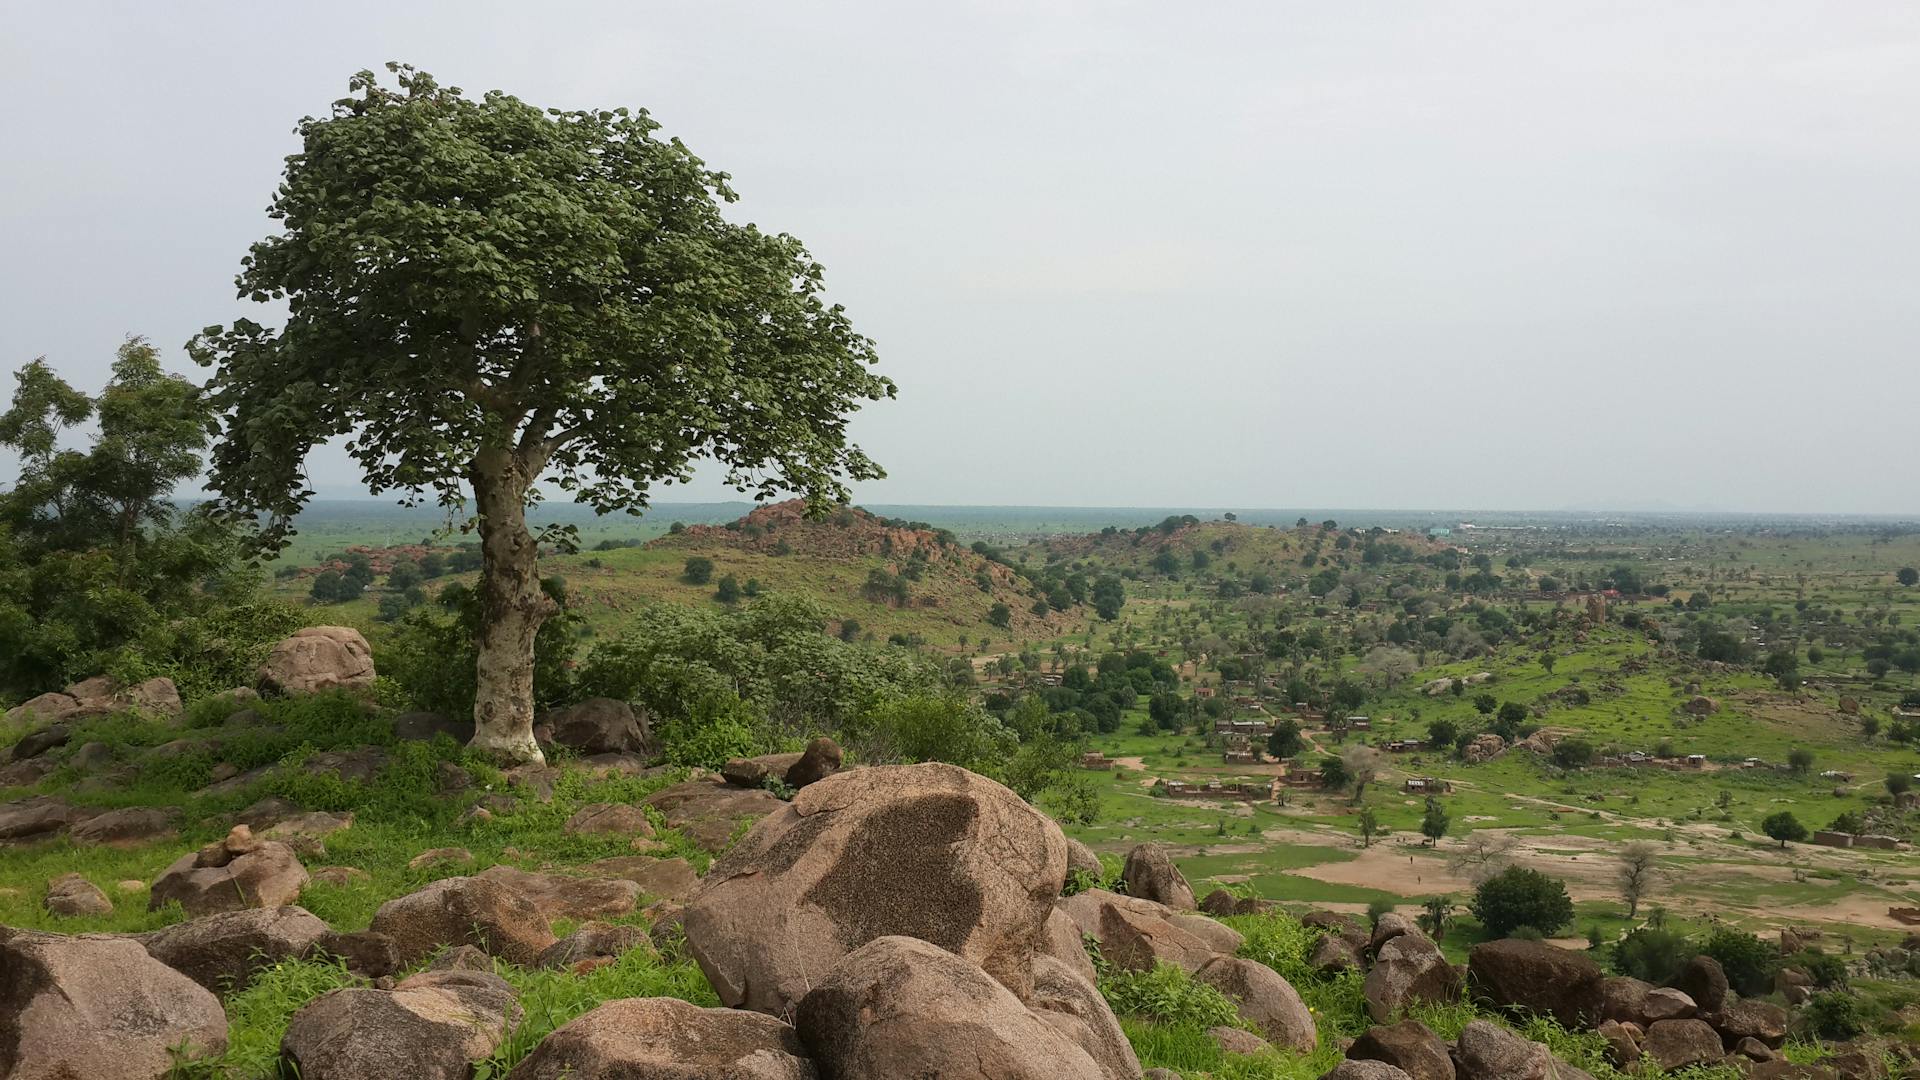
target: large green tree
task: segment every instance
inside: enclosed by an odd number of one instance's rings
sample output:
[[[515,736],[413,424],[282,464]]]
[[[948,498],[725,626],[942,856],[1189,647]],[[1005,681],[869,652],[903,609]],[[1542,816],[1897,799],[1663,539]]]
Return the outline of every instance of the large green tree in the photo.
[[[728,483],[759,498],[797,490],[817,506],[847,499],[846,481],[882,473],[846,436],[846,417],[860,402],[893,396],[893,384],[867,370],[875,354],[841,309],[822,300],[822,271],[798,240],[727,220],[721,207],[735,198],[726,174],[710,169],[641,110],[548,111],[495,91],[475,100],[407,66],[391,65],[397,89],[362,71],[326,116],[300,121],[301,150],[290,157],[270,211],[283,229],[254,245],[237,280],[241,296],[286,304],[288,317],[277,330],[249,320],[209,328],[193,342],[198,356],[217,367],[213,395],[226,423],[212,460],[212,482],[231,509],[263,515],[268,540],[282,543],[310,492],[301,463],[315,444],[342,437],[371,490],[461,506],[471,492],[482,549],[474,745],[511,761],[541,758],[531,733],[534,636],[557,606],[541,588],[527,510],[542,480],[601,511],[642,509],[656,484],[686,480],[701,457],[722,463]]]

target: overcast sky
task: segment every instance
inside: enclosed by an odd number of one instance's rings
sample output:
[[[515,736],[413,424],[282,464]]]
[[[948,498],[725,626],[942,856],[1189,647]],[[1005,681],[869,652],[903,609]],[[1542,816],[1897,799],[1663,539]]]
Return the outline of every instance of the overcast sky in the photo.
[[[736,217],[803,238],[902,392],[858,417],[855,436],[891,473],[855,495],[887,503],[1920,511],[1920,4],[1899,2],[1395,3],[729,3],[252,3],[18,4],[0,41],[0,361],[9,371],[41,354],[76,382],[95,389],[124,334],[148,334],[186,371],[181,345],[198,327],[249,313],[231,285],[245,247],[270,229],[264,213],[300,116],[324,111],[355,70],[403,59],[473,93],[498,88],[547,107],[644,106],[742,191]],[[361,491],[344,455],[318,453],[311,469],[327,495]],[[658,493],[670,501],[724,495],[706,482]]]

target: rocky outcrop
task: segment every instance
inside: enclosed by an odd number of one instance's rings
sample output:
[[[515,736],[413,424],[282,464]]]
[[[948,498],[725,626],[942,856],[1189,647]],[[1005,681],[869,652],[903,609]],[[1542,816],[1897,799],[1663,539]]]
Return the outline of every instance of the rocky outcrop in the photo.
[[[607,1002],[555,1030],[508,1074],[508,1080],[589,1080],[593,1078],[632,1080],[815,1080],[817,1074],[792,1027],[775,1019],[751,1012],[702,1008],[674,998],[634,998]]]
[[[1068,1037],[1111,1077],[1132,1079],[1140,1075],[1141,1067],[1136,1055],[1105,999],[1095,987],[1090,977],[1084,977],[1062,962],[1044,956],[1036,959],[1033,970],[1033,991],[1030,1001],[1032,1014]]]
[[[1318,1045],[1318,1032],[1313,1016],[1292,985],[1271,969],[1255,961],[1229,955],[1211,958],[1195,972],[1195,979],[1217,989],[1234,1002],[1241,1018],[1251,1023],[1268,1042],[1304,1053],[1313,1050]]]
[[[539,966],[552,969],[576,968],[583,964],[614,960],[635,948],[645,948],[650,954],[652,947],[645,927],[591,922],[580,927],[567,937],[544,950],[539,959]]]
[[[1174,925],[1166,919],[1144,914],[1134,908],[1108,902],[1100,906],[1098,932],[1094,935],[1100,943],[1103,957],[1114,966],[1130,971],[1147,972],[1162,963],[1170,964],[1190,973],[1196,972],[1216,956],[1214,949],[1203,940]]]
[[[100,916],[113,912],[113,904],[106,894],[78,872],[69,872],[49,881],[43,904],[49,913],[64,917]]]
[[[659,811],[668,827],[677,829],[706,851],[719,852],[727,848],[744,824],[755,822],[789,805],[765,790],[736,788],[716,778],[690,781],[663,788],[642,800],[642,805]]]
[[[325,922],[298,906],[217,913],[189,920],[137,937],[149,955],[219,995],[246,988],[255,972],[283,960],[305,956],[331,931]]]
[[[1455,1080],[1455,1071],[1446,1043],[1422,1023],[1414,1020],[1405,1020],[1393,1025],[1372,1027],[1355,1039],[1345,1053],[1350,1060],[1372,1060],[1392,1065],[1412,1080]]]
[[[811,740],[804,749],[799,760],[788,769],[784,777],[786,785],[796,790],[802,789],[838,772],[844,763],[844,752],[833,739],[821,735]]]
[[[355,988],[334,990],[313,1000],[292,1016],[281,1044],[283,1060],[304,1080],[468,1080],[474,1062],[489,1056],[522,1014],[511,987],[495,974],[467,971],[430,971],[408,978],[390,990]]]
[[[497,881],[478,877],[456,877],[439,880],[413,893],[388,901],[377,910],[369,929],[391,937],[403,966],[414,965],[446,945],[471,945],[516,964],[531,967],[555,940],[547,919],[534,903]]]
[[[701,882],[689,863],[683,858],[664,859],[645,856],[620,856],[589,863],[586,869],[602,876],[625,879],[638,885],[642,896],[683,902],[694,894]]]
[[[174,814],[165,808],[143,807],[128,807],[106,811],[76,822],[69,831],[70,838],[77,844],[130,847],[174,837]]]
[[[175,1047],[187,1047],[189,1057],[221,1053],[227,1045],[227,1020],[216,997],[184,975],[151,958],[137,942],[124,938],[90,935],[70,936],[0,928],[0,1075],[13,1080],[147,1080],[169,1074]]]
[[[847,954],[799,1001],[795,1025],[822,1075],[837,1080],[897,1080],[904,1077],[938,1077],[942,1080],[1111,1080],[1111,1076],[1072,1039],[1029,1011],[1003,984],[971,962],[924,940],[884,935]],[[1064,845],[1058,859],[1064,874]]]
[[[1516,1008],[1552,1016],[1567,1027],[1587,1028],[1602,1018],[1603,976],[1590,957],[1534,940],[1507,939],[1476,944],[1468,954],[1468,979],[1477,1000],[1499,1007]]]
[[[1064,964],[1073,972],[1089,982],[1094,981],[1097,973],[1086,951],[1080,929],[1065,911],[1057,907],[1048,914],[1040,947],[1044,954]]]
[[[234,826],[228,836],[174,862],[153,882],[148,906],[155,911],[175,901],[191,916],[253,908],[278,907],[294,903],[308,880],[308,874],[291,847],[283,843],[256,839],[246,825]]]
[[[848,953],[878,938],[903,935],[931,943],[976,964],[1023,996],[1051,906],[1065,878],[1065,842],[1057,826],[1008,789],[966,770],[943,764],[877,767],[842,773],[808,787],[755,827],[710,871],[705,885],[687,908],[683,925],[690,950],[725,1004],[781,1015]]]
[[[1728,1045],[1737,1044],[1741,1039],[1751,1038],[1771,1049],[1777,1050],[1784,1045],[1789,1023],[1789,1012],[1778,1005],[1755,999],[1744,999],[1725,1007],[1714,1017],[1714,1023]]]
[[[1652,1057],[1663,1070],[1671,1071],[1693,1065],[1715,1063],[1724,1056],[1721,1037],[1708,1023],[1694,1019],[1669,1019],[1656,1021],[1649,1026],[1640,1044],[1643,1053]]]
[[[605,918],[627,914],[637,907],[642,888],[638,883],[623,878],[591,877],[531,872],[505,865],[494,865],[481,872],[475,880],[495,883],[531,903],[542,918],[551,921],[562,919],[584,920]]]
[[[182,711],[182,701],[174,683],[169,678],[157,677],[132,685],[123,685],[107,676],[97,676],[69,686],[63,691],[42,694],[6,712],[5,721],[10,726],[40,726],[75,721],[136,709],[150,717],[175,717]],[[16,760],[23,760],[33,754],[16,754]],[[63,737],[53,746],[66,742]]]
[[[1458,999],[1462,988],[1461,974],[1424,935],[1408,934],[1392,938],[1382,946],[1366,976],[1363,989],[1370,1017],[1377,1023],[1391,1022],[1407,1006],[1417,1003],[1440,1003]]]
[[[1720,963],[1710,956],[1696,955],[1685,963],[1673,981],[1673,987],[1687,995],[1697,1005],[1700,1012],[1710,1014],[1719,1012],[1725,1004],[1729,986],[1728,980]]]
[[[1154,844],[1140,844],[1130,851],[1125,860],[1122,876],[1128,895],[1154,901],[1178,910],[1191,910],[1196,906],[1193,890],[1161,846]]]
[[[64,833],[75,821],[85,818],[63,800],[46,796],[38,796],[0,805],[0,842],[26,842],[50,839]]]
[[[1611,976],[1603,979],[1600,990],[1600,1001],[1598,1019],[1635,1024],[1644,1027],[1646,1023],[1646,997],[1654,989],[1652,985],[1641,980],[1627,976]]]
[[[577,835],[621,835],[641,837],[653,837],[655,832],[644,811],[639,807],[628,804],[593,803],[582,806],[566,823],[564,828],[567,833]]]
[[[1587,1073],[1557,1060],[1545,1045],[1527,1040],[1485,1020],[1474,1020],[1463,1029],[1457,1041],[1454,1053],[1457,1077],[1461,1080],[1594,1080]]]
[[[550,733],[553,743],[573,749],[583,755],[632,753],[650,758],[657,753],[657,745],[652,737],[647,713],[636,710],[626,702],[604,697],[594,697],[541,715],[540,721]]]
[[[307,694],[336,689],[359,692],[370,690],[376,676],[370,647],[360,632],[349,627],[317,626],[304,628],[275,644],[255,675],[261,692],[286,695]]]

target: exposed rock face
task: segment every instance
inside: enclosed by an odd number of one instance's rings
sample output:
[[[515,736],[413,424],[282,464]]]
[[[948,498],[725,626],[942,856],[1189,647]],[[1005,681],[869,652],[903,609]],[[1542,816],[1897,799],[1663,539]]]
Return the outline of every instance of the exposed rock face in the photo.
[[[504,865],[494,865],[481,872],[475,879],[497,883],[532,903],[542,917],[550,921],[564,918],[579,920],[595,919],[626,914],[636,909],[641,890],[637,883],[622,878],[588,877],[530,872]]]
[[[132,939],[92,935],[70,936],[0,928],[0,1075],[15,1080],[147,1080],[167,1074],[173,1062],[172,1047],[186,1044],[193,1055],[221,1053],[227,1045],[227,1020],[215,995],[150,956]]]
[[[235,826],[228,836],[174,862],[153,883],[148,906],[154,911],[176,900],[190,916],[253,908],[279,907],[294,903],[308,880],[308,874],[291,847],[283,843],[255,839],[246,826]]]
[[[1196,906],[1193,890],[1161,846],[1153,844],[1141,844],[1130,851],[1125,861],[1122,877],[1129,895],[1158,902],[1176,910],[1191,910]]]
[[[1699,1010],[1693,999],[1681,991],[1671,988],[1657,988],[1648,992],[1643,1004],[1646,1022],[1650,1024],[1665,1020],[1687,1019],[1696,1015]]]
[[[1168,921],[1174,926],[1200,939],[1216,952],[1230,955],[1236,953],[1244,942],[1244,935],[1227,926],[1203,915],[1182,913],[1169,916]]]
[[[607,1002],[555,1030],[509,1074],[509,1080],[590,1080],[595,1077],[624,1080],[815,1080],[817,1075],[792,1027],[768,1016],[726,1009],[707,1009],[673,998],[635,998]]]
[[[1035,1016],[1071,1039],[1111,1077],[1132,1080],[1140,1075],[1141,1065],[1110,1007],[1089,978],[1083,977],[1062,962],[1044,956],[1035,959],[1031,1010]]]
[[[129,807],[106,811],[75,823],[70,830],[70,837],[75,843],[114,846],[133,846],[174,836],[173,815],[165,808]]]
[[[403,967],[413,965],[445,945],[472,945],[514,963],[530,967],[537,964],[540,954],[555,941],[547,920],[534,903],[495,880],[475,877],[457,877],[439,880],[411,894],[388,901],[375,914],[369,929],[392,937]]]
[[[1414,1020],[1406,1020],[1390,1026],[1375,1026],[1356,1038],[1346,1052],[1349,1059],[1378,1061],[1394,1066],[1412,1080],[1455,1080],[1455,1071],[1446,1043],[1422,1023]]]
[[[1673,982],[1673,986],[1690,997],[1702,1013],[1717,1013],[1724,1006],[1729,986],[1724,970],[1717,960],[1709,956],[1697,955],[1686,962]]]
[[[0,805],[0,842],[13,841],[33,841],[51,838],[66,830],[79,816],[73,808],[62,800],[45,796],[39,796]]]
[[[1068,863],[1069,873],[1077,872],[1094,881],[1099,881],[1105,872],[1096,852],[1086,843],[1067,837]],[[1225,895],[1231,896],[1222,890],[1215,890]],[[1210,910],[1209,914],[1223,914]],[[1224,914],[1232,914],[1230,909]]]
[[[1409,1074],[1394,1066],[1375,1060],[1346,1060],[1320,1076],[1319,1080],[1410,1080]]]
[[[809,786],[758,825],[714,867],[685,913],[684,927],[690,950],[725,1004],[781,1015],[851,951],[879,937],[907,935],[967,958],[1023,996],[1051,906],[1065,876],[1065,842],[1057,826],[1003,786],[955,766],[926,764],[853,770]]]
[[[1094,936],[1101,942],[1103,957],[1115,966],[1132,971],[1147,972],[1161,963],[1169,963],[1193,974],[1214,957],[1215,952],[1207,943],[1164,919],[1119,904],[1103,903],[1099,911],[1099,930]]]
[[[257,671],[257,681],[263,692],[291,695],[313,693],[334,689],[361,691],[371,689],[375,672],[370,646],[358,631],[348,627],[317,626],[304,628],[275,644],[266,660]]]
[[[1641,1043],[1642,1052],[1653,1057],[1662,1069],[1670,1071],[1690,1065],[1717,1062],[1724,1056],[1721,1038],[1709,1024],[1696,1019],[1670,1019],[1656,1021],[1649,1026]]]
[[[106,894],[82,875],[76,872],[64,874],[49,881],[44,907],[52,914],[67,917],[110,915],[114,907]]]
[[[1230,955],[1215,956],[1194,974],[1197,979],[1219,990],[1235,1003],[1240,1016],[1254,1025],[1269,1043],[1308,1053],[1318,1045],[1318,1032],[1312,1015],[1290,983],[1266,966],[1255,961]]]
[[[1389,1022],[1408,1005],[1419,1002],[1444,1002],[1454,1000],[1460,995],[1462,982],[1459,971],[1447,961],[1434,944],[1422,935],[1401,935],[1383,944],[1362,986],[1370,1017],[1377,1023]]]
[[[207,915],[142,935],[138,939],[152,957],[182,973],[218,995],[246,987],[257,970],[282,960],[303,956],[331,932],[325,922],[300,907],[289,906],[269,909],[252,909]]]
[[[810,741],[804,749],[799,760],[788,769],[784,778],[787,785],[797,790],[819,781],[838,772],[844,761],[843,751],[833,739],[821,735]]]
[[[1524,1039],[1488,1021],[1476,1020],[1465,1026],[1456,1044],[1456,1075],[1463,1080],[1593,1080],[1588,1074],[1555,1059],[1545,1045]]]
[[[543,951],[539,959],[540,966],[546,968],[571,968],[584,962],[615,959],[636,948],[653,951],[645,927],[590,922]]]
[[[1603,977],[1591,957],[1540,942],[1508,939],[1477,944],[1468,953],[1468,979],[1477,998],[1496,1006],[1520,1008],[1552,1016],[1568,1027],[1587,1027],[1601,1018]]]
[[[723,780],[733,786],[743,788],[755,788],[763,786],[770,778],[784,782],[788,771],[799,762],[802,756],[799,752],[790,752],[731,759],[719,770]]]
[[[641,895],[683,902],[692,896],[701,883],[690,864],[683,858],[662,859],[644,856],[623,856],[595,861],[586,868],[604,876],[630,880],[640,887]]]
[[[667,825],[680,830],[706,851],[719,852],[728,847],[742,821],[757,821],[789,805],[765,790],[735,788],[715,778],[685,782],[664,788],[646,797],[641,804],[659,810]]]
[[[549,728],[553,742],[574,749],[585,755],[609,753],[631,753],[652,757],[657,751],[645,712],[637,711],[626,702],[598,696],[545,714],[540,719]]]
[[[1004,985],[967,960],[926,941],[900,936],[880,937],[845,955],[799,1003],[796,1027],[822,1075],[837,1080],[898,1080],[905,1077],[938,1077],[942,1080],[1109,1080],[1109,1075],[1074,1041],[1026,1009]],[[1061,844],[1059,866],[1064,873],[1064,848]]]
[[[1064,911],[1057,907],[1049,913],[1045,925],[1041,948],[1044,954],[1062,963],[1077,975],[1092,983],[1098,976],[1086,951],[1080,929]]]
[[[628,804],[593,803],[581,807],[566,823],[565,832],[578,835],[626,835],[642,837],[653,837],[655,832],[644,811],[638,807]]]
[[[467,1080],[473,1062],[490,1055],[522,1013],[510,986],[496,975],[478,972],[422,972],[387,990],[356,988],[334,990],[315,999],[293,1015],[282,1042],[282,1055],[303,1080]]]
[[[1789,1016],[1786,1010],[1777,1005],[1756,999],[1743,999],[1722,1009],[1716,1018],[1716,1025],[1728,1043],[1735,1043],[1744,1038],[1752,1038],[1771,1049],[1779,1049],[1784,1043],[1788,1025]]]

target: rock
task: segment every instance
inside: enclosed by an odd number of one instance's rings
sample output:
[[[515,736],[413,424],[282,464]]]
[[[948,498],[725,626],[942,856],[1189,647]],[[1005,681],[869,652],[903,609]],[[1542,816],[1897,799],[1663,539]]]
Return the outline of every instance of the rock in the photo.
[[[646,713],[636,711],[628,703],[604,697],[596,697],[544,714],[540,720],[550,728],[552,741],[587,755],[607,753],[635,753],[651,758],[658,752],[651,737]]]
[[[1214,950],[1205,942],[1164,919],[1141,913],[1123,906],[1108,903],[1101,907],[1099,931],[1095,936],[1100,941],[1102,956],[1114,966],[1128,971],[1149,972],[1161,963],[1172,964],[1189,973],[1196,972],[1216,955]]]
[[[1268,1042],[1305,1053],[1313,1050],[1318,1045],[1318,1032],[1313,1016],[1290,983],[1266,966],[1255,961],[1223,954],[1208,961],[1194,974],[1197,980],[1213,987],[1235,1002],[1240,1017],[1254,1025]]]
[[[1789,1013],[1778,1005],[1756,999],[1743,999],[1725,1007],[1714,1017],[1714,1025],[1722,1035],[1724,1044],[1733,1045],[1745,1038],[1751,1038],[1769,1048],[1777,1050],[1784,1045],[1788,1027]]]
[[[371,877],[366,871],[356,867],[346,866],[328,866],[311,871],[310,883],[317,883],[338,888],[348,887],[369,881]]]
[[[834,740],[823,735],[810,741],[804,749],[800,758],[786,772],[784,779],[788,787],[798,790],[838,772],[843,764],[843,752]]]
[[[1141,1080],[1182,1080],[1180,1074],[1172,1070],[1161,1068],[1146,1070]]]
[[[1590,1080],[1588,1074],[1556,1060],[1545,1045],[1526,1040],[1486,1020],[1474,1020],[1466,1026],[1457,1040],[1455,1053],[1456,1075],[1462,1080]]]
[[[1611,976],[1603,978],[1600,991],[1599,1018],[1642,1025],[1646,1023],[1646,997],[1654,989],[1650,984],[1638,979],[1626,976]]]
[[[1379,915],[1374,922],[1367,946],[1367,951],[1372,954],[1376,954],[1386,942],[1400,936],[1415,936],[1424,938],[1426,936],[1412,919],[1397,912],[1389,911]]]
[[[657,791],[642,800],[642,805],[658,810],[669,827],[678,829],[703,849],[714,852],[722,851],[733,841],[742,822],[758,820],[789,805],[765,790],[734,788],[714,778],[684,782]]]
[[[1308,962],[1320,974],[1329,974],[1342,970],[1361,968],[1361,957],[1354,947],[1340,937],[1329,935],[1324,935],[1318,938],[1309,955]]]
[[[1674,988],[1657,988],[1650,991],[1643,1001],[1644,1023],[1649,1024],[1665,1020],[1686,1019],[1694,1017],[1699,1011],[1693,998]]]
[[[1122,877],[1129,895],[1154,901],[1178,910],[1192,910],[1196,905],[1191,887],[1160,845],[1142,843],[1130,851],[1125,860]]]
[[[1086,951],[1083,939],[1078,927],[1067,913],[1057,907],[1049,913],[1044,928],[1044,934],[1040,946],[1043,953],[1066,966],[1082,979],[1092,982],[1096,980],[1097,973]]]
[[[645,927],[589,922],[543,951],[539,959],[539,966],[553,969],[570,968],[585,961],[601,959],[616,959],[634,948],[645,948],[650,954],[653,950]]]
[[[257,671],[257,681],[262,692],[287,695],[308,694],[335,689],[370,691],[376,673],[370,648],[359,631],[347,627],[317,626],[301,629],[273,646],[267,659]]]
[[[730,759],[720,770],[720,775],[725,782],[733,786],[743,788],[756,788],[764,786],[769,779],[776,779],[783,783],[787,772],[801,760],[802,755],[798,752],[791,752]]]
[[[1742,1037],[1732,1051],[1754,1062],[1774,1061],[1780,1059],[1778,1052],[1753,1037]]]
[[[1207,1029],[1207,1033],[1224,1052],[1235,1054],[1255,1054],[1267,1049],[1270,1045],[1257,1035],[1239,1028],[1223,1026],[1216,1026]]]
[[[22,762],[36,758],[49,751],[65,746],[71,739],[71,728],[68,724],[56,723],[43,729],[27,734],[14,744],[10,751],[10,759],[15,762]]]
[[[307,756],[299,767],[304,771],[316,775],[331,775],[347,782],[366,784],[373,783],[389,762],[389,755],[382,749],[372,746],[361,746],[348,749],[317,752]]]
[[[1200,911],[1216,917],[1230,916],[1235,914],[1239,898],[1225,889],[1216,887],[1200,900],[1198,906]],[[1079,842],[1069,839],[1070,849],[1070,869],[1074,868],[1071,845]]]
[[[1468,980],[1477,999],[1496,1006],[1522,1009],[1552,1016],[1569,1028],[1584,1028],[1601,1018],[1603,975],[1590,957],[1541,942],[1507,939],[1476,944],[1468,953]]]
[[[877,938],[903,934],[951,950],[1023,995],[1051,906],[1065,878],[1065,843],[1059,827],[1010,791],[993,781],[948,764],[872,767],[841,773],[799,791],[792,801],[754,827],[711,871],[685,913],[684,929],[690,950],[724,1004],[780,1015],[852,950]]]
[[[1215,952],[1230,955],[1236,953],[1244,942],[1244,935],[1233,929],[1206,916],[1182,913],[1170,916],[1167,921],[1203,941]]]
[[[1595,1029],[1597,1034],[1606,1042],[1609,1061],[1616,1069],[1629,1070],[1635,1066],[1641,1058],[1639,1038],[1622,1023],[1613,1019],[1606,1019]]]
[[[154,881],[149,898],[149,910],[157,910],[175,901],[191,916],[251,908],[272,908],[295,903],[309,876],[292,849],[284,843],[254,840],[247,826],[235,826],[226,839],[177,860]]]
[[[371,979],[389,976],[400,970],[402,966],[398,950],[392,938],[387,934],[371,931],[340,933],[330,931],[315,941],[308,953],[338,958],[352,974]]]
[[[1694,1001],[1701,1013],[1716,1013],[1724,1006],[1729,986],[1728,980],[1720,963],[1710,956],[1696,955],[1684,964],[1672,984],[1674,988],[1684,993]]]
[[[110,914],[113,910],[112,902],[105,893],[79,873],[71,872],[50,880],[43,904],[49,913],[65,917],[100,916]]]
[[[551,1033],[508,1076],[508,1080],[707,1080],[816,1080],[816,1073],[792,1027],[757,1013],[702,1008],[674,998],[634,998],[610,1001],[578,1017]]]
[[[622,856],[595,861],[584,868],[601,875],[631,881],[639,885],[641,895],[662,899],[681,901],[689,899],[702,883],[686,859],[679,858],[664,859],[640,856]]]
[[[20,762],[13,762],[0,766],[0,788],[13,787],[30,787],[39,783],[58,769],[58,764],[44,756]]]
[[[970,961],[926,941],[902,936],[881,936],[844,955],[798,1003],[796,1029],[823,1076],[839,1080],[897,1080],[908,1077],[937,1077],[941,1080],[1109,1080],[1109,1075],[1073,1040],[1027,1010],[1005,986]],[[1064,875],[1064,843],[1048,856]],[[828,786],[829,782],[810,787],[802,795]]]
[[[1695,1019],[1669,1019],[1655,1021],[1647,1029],[1641,1047],[1643,1053],[1652,1057],[1663,1070],[1671,1071],[1691,1065],[1716,1063],[1724,1056],[1721,1038],[1709,1024]]]
[[[464,864],[475,861],[472,852],[467,849],[458,847],[444,847],[424,850],[408,861],[408,868],[416,870],[427,868]]]
[[[1346,1060],[1320,1076],[1319,1080],[1409,1080],[1409,1074],[1398,1068],[1377,1060]]]
[[[393,719],[394,736],[404,741],[429,741],[443,734],[463,745],[471,740],[474,732],[474,724],[471,716],[452,718],[433,712],[414,711],[401,714]]]
[[[57,692],[49,692],[37,696],[18,706],[8,710],[4,718],[8,726],[20,726],[55,723],[81,710],[81,703],[70,695]]]
[[[656,833],[642,808],[628,804],[593,803],[583,806],[566,822],[565,832],[575,835],[627,835],[652,838]]]
[[[1463,760],[1469,764],[1480,764],[1499,756],[1506,751],[1506,743],[1501,736],[1491,733],[1482,733],[1474,736],[1460,749]]]
[[[445,945],[471,944],[520,966],[535,966],[541,953],[555,941],[547,917],[529,900],[496,881],[472,876],[438,880],[415,892],[386,902],[377,911],[369,928],[392,937],[403,966],[414,965]]]
[[[39,796],[0,805],[0,841],[33,841],[49,839],[65,831],[78,817],[74,809],[62,800],[45,796]]]
[[[507,865],[495,865],[478,874],[477,879],[495,882],[531,902],[542,917],[550,921],[560,919],[587,920],[627,914],[637,907],[641,889],[637,883],[622,878],[588,877],[528,872]]]
[[[1446,1043],[1423,1024],[1414,1020],[1405,1020],[1396,1024],[1369,1028],[1348,1047],[1346,1055],[1349,1060],[1372,1060],[1392,1065],[1411,1080],[1455,1080],[1455,1071]]]
[[[1102,1068],[1106,1076],[1131,1080],[1140,1075],[1141,1066],[1117,1019],[1091,979],[1080,975],[1066,964],[1047,956],[1036,958],[1033,970],[1033,992],[1030,1004],[1033,1015],[1068,1037]]]
[[[182,712],[183,702],[174,683],[166,677],[155,677],[119,691],[114,697],[115,703],[129,706],[149,715],[169,717],[177,716]]]
[[[1302,925],[1323,931],[1325,936],[1334,937],[1348,944],[1356,955],[1368,949],[1371,942],[1371,933],[1357,918],[1348,913],[1327,911],[1312,911],[1299,918]]]
[[[1445,1003],[1459,998],[1462,984],[1460,972],[1447,961],[1434,944],[1423,936],[1401,935],[1383,944],[1362,986],[1370,1017],[1377,1023],[1387,1023],[1408,1006],[1417,1003]]]
[[[174,1047],[189,1047],[189,1057],[223,1053],[227,1044],[227,1019],[216,997],[180,973],[151,958],[135,940],[98,935],[73,936],[0,928],[0,1073],[12,1080],[143,1080],[170,1074]]]
[[[128,807],[108,811],[77,822],[71,827],[69,835],[75,843],[123,847],[152,842],[174,836],[173,814],[164,808]]]
[[[1684,710],[1690,714],[1698,716],[1710,715],[1718,710],[1719,704],[1716,700],[1708,696],[1696,694],[1683,705]]]
[[[466,1080],[475,1062],[490,1055],[522,1014],[511,987],[496,975],[474,972],[425,972],[398,983],[392,990],[352,988],[333,990],[306,1004],[291,1017],[281,1044],[283,1060],[304,1080]]]
[[[1071,917],[1084,935],[1103,941],[1101,926],[1103,908],[1110,905],[1140,915],[1164,921],[1176,913],[1172,909],[1153,901],[1124,895],[1097,888],[1093,888],[1059,899],[1057,906]]]
[[[267,828],[262,835],[267,839],[285,842],[299,853],[314,856],[324,855],[326,838],[353,826],[354,816],[351,812],[310,812],[291,816]]]
[[[96,772],[106,768],[114,762],[117,756],[115,751],[105,743],[95,741],[84,744],[69,757],[67,765],[81,772]]]
[[[479,948],[471,945],[457,945],[440,951],[427,966],[428,971],[473,971],[491,973],[495,972],[496,965],[493,958]]]
[[[218,912],[138,936],[148,954],[218,995],[246,988],[256,971],[285,959],[302,957],[331,932],[325,922],[298,906]]]

